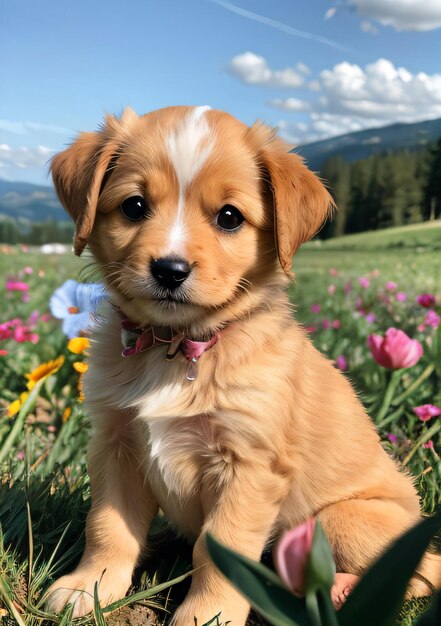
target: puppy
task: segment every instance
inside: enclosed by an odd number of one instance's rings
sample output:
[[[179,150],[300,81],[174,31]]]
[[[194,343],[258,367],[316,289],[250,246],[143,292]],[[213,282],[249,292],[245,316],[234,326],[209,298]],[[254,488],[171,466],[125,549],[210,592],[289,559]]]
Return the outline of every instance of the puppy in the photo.
[[[333,549],[338,572],[360,575],[393,539],[419,520],[419,500],[410,477],[400,471],[383,450],[374,427],[348,381],[312,345],[302,327],[293,320],[286,290],[290,280],[292,254],[316,233],[332,210],[332,200],[320,181],[272,130],[258,123],[249,128],[228,114],[205,107],[171,107],[140,116],[127,108],[120,119],[108,116],[99,132],[81,134],[73,145],[52,160],[52,175],[60,200],[76,224],[75,251],[79,255],[87,243],[101,268],[112,301],[93,339],[85,382],[86,408],[94,427],[88,455],[92,502],[87,521],[85,553],[75,571],[55,582],[48,592],[48,607],[55,612],[73,602],[75,618],[92,610],[94,582],[98,581],[102,607],[126,595],[136,563],[145,547],[148,528],[160,508],[182,534],[194,541],[194,572],[190,591],[172,619],[177,626],[201,625],[221,612],[220,620],[242,625],[246,620],[250,605],[220,576],[207,557],[204,539],[207,530],[224,543],[253,559],[259,559],[265,544],[312,515],[318,517]],[[427,554],[409,588],[412,595],[428,595],[429,589],[422,576],[436,586],[441,585],[441,567],[438,557]]]

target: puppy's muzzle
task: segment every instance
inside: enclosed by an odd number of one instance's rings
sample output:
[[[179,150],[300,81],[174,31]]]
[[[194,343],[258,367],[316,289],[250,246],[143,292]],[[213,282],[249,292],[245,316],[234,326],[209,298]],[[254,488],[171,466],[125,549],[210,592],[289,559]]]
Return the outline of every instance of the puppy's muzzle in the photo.
[[[172,291],[178,287],[187,279],[191,272],[190,264],[183,259],[179,258],[163,257],[165,258],[154,259],[151,261],[150,266],[151,274],[159,285]]]

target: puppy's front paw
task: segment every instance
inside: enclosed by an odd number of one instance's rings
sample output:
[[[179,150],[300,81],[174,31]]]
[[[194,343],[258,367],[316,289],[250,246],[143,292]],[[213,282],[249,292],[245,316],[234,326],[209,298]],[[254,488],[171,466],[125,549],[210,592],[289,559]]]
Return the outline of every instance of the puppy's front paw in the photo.
[[[125,596],[131,582],[131,577],[122,577],[120,572],[101,571],[101,572],[77,569],[72,574],[61,577],[46,591],[46,607],[49,612],[60,613],[68,603],[73,605],[72,618],[81,617],[91,612],[94,604],[94,586],[98,581],[98,595],[101,607],[105,607],[111,603]]]
[[[172,626],[202,626],[218,616],[218,620],[213,620],[213,626],[217,624],[230,623],[234,626],[244,626],[249,611],[249,607],[243,600],[236,603],[228,602],[211,601],[205,596],[198,601],[192,598],[190,601],[188,597],[176,611],[169,625]]]

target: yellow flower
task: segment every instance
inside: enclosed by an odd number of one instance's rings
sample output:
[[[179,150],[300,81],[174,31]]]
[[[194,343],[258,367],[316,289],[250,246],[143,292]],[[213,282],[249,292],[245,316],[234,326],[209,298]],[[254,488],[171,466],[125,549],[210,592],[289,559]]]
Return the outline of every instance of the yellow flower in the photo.
[[[78,380],[78,387],[77,385],[79,395],[78,396],[78,400],[79,402],[83,402],[85,400],[85,396],[83,388],[83,376],[84,375],[80,374]]]
[[[75,337],[68,342],[68,348],[72,353],[77,354],[81,354],[89,347],[90,343],[88,339],[83,337]]]
[[[8,416],[12,418],[14,416],[18,413],[21,407],[22,403],[20,400],[21,399],[17,399],[14,401],[8,406],[7,411]]]
[[[72,411],[71,407],[66,407],[64,410],[62,417],[63,424],[64,422],[65,424],[68,420],[72,412]]]
[[[65,360],[64,356],[62,355],[56,359],[42,364],[36,368],[30,373],[25,375],[28,380],[27,387],[30,391],[33,389],[38,381],[46,379],[49,376],[57,372],[62,366]]]
[[[29,394],[29,392],[22,392],[19,398],[14,401],[8,406],[7,411],[8,416],[11,417],[15,416],[19,411],[26,400]]]
[[[73,363],[73,367],[78,373],[83,374],[88,370],[88,364],[84,362],[79,362],[79,361]]]

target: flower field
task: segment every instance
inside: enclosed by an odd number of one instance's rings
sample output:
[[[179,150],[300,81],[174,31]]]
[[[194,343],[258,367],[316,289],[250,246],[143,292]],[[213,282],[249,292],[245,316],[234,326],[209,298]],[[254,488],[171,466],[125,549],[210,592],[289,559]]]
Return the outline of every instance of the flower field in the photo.
[[[82,552],[84,523],[89,499],[86,457],[89,424],[82,405],[81,375],[87,367],[87,340],[73,338],[66,323],[54,318],[49,305],[51,296],[67,279],[94,282],[98,275],[88,259],[78,259],[70,255],[46,255],[17,247],[0,248],[0,294],[1,300],[0,345],[0,624],[70,624],[69,611],[59,618],[45,613],[41,597],[50,580],[73,567]],[[415,476],[425,510],[430,514],[441,507],[441,324],[441,257],[428,246],[375,250],[371,238],[368,249],[329,249],[324,245],[309,244],[298,254],[293,266],[297,277],[291,291],[297,318],[306,326],[314,343],[350,378],[378,428],[385,448]],[[151,586],[181,575],[188,569],[188,549],[179,542],[168,540],[165,557],[159,548],[136,576],[137,605],[120,609],[127,612],[105,617],[106,623],[146,624],[151,617],[150,607],[157,608],[161,622],[171,604],[181,593],[163,585],[152,591]],[[83,624],[101,624],[101,614],[78,621]],[[82,312],[67,302],[66,316]],[[408,607],[408,615],[403,614],[403,624],[411,624],[412,607]]]

